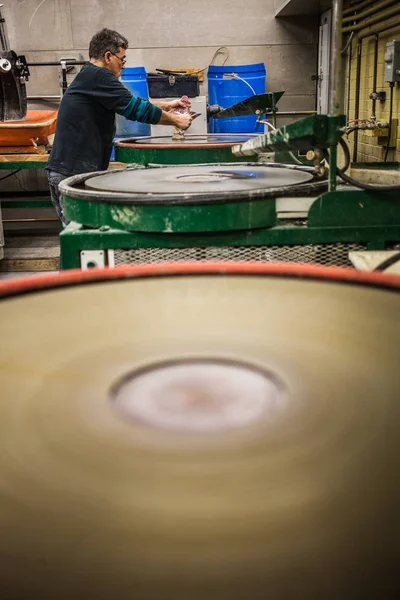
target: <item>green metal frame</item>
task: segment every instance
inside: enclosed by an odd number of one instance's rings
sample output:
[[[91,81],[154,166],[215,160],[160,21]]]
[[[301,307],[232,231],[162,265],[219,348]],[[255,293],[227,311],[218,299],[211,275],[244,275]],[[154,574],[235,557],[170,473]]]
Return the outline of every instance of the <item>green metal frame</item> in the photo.
[[[267,198],[244,202],[208,203],[193,205],[178,206],[173,204],[156,204],[152,203],[137,205],[112,204],[81,199],[63,195],[63,211],[69,220],[96,228],[103,226],[138,232],[159,232],[163,233],[182,232],[209,232],[250,229],[273,226],[276,220],[275,211],[275,198]]]
[[[169,145],[164,148],[142,148],[139,142],[133,147],[124,147],[115,145],[115,161],[129,164],[133,163],[145,165],[152,164],[171,165],[182,164],[199,164],[216,163],[239,162],[245,162],[249,160],[245,157],[235,157],[232,153],[230,146],[215,148],[200,147],[194,148],[175,148]]]
[[[387,244],[400,241],[400,204],[395,194],[371,195],[363,191],[340,191],[323,194],[315,200],[309,211],[307,225],[303,220],[279,221],[276,216],[273,226],[239,231],[228,231],[217,233],[165,233],[133,232],[119,230],[104,226],[97,229],[87,229],[76,223],[71,223],[60,235],[62,262],[64,269],[80,268],[80,251],[85,250],[153,248],[179,248],[217,246],[259,246],[344,243],[366,243],[369,249],[380,250],[385,248]]]
[[[24,199],[13,201],[1,201],[2,208],[49,208],[53,206],[47,191],[45,198],[41,197],[41,193],[35,193],[33,197],[26,199],[27,193],[22,194]],[[5,162],[0,161],[0,170],[14,171],[15,170],[43,170],[47,165],[47,161],[39,160],[24,160],[20,161]],[[13,196],[13,193],[6,193],[8,197]]]
[[[15,200],[11,200],[1,201],[1,207],[4,209],[37,208],[49,208],[53,207],[51,200],[47,193],[42,196],[38,195],[30,196],[24,195],[21,199],[21,195],[17,196]],[[12,197],[12,194],[7,194],[8,198]]]
[[[47,165],[47,161],[32,160],[26,161],[14,161],[6,162],[0,161],[0,170],[13,170],[26,169],[30,170],[34,169],[45,169]]]
[[[242,150],[252,151],[256,154],[270,151],[305,150],[305,151],[316,148],[324,149],[336,146],[341,136],[341,130],[344,126],[346,122],[345,116],[312,115],[283,127],[275,131],[270,131],[264,134],[240,144]]]
[[[344,115],[333,116],[323,115],[314,115],[293,123],[276,130],[268,132],[255,138],[234,146],[232,150],[235,156],[249,156],[256,155],[271,151],[285,152],[289,150],[330,150],[329,189],[335,192],[337,177],[337,146],[347,119]]]

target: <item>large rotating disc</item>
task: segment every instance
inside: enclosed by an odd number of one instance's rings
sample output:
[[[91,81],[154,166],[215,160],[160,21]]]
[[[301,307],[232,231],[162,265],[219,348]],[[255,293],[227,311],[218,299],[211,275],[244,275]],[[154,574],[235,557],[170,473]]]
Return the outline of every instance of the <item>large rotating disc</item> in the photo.
[[[211,147],[231,146],[237,143],[243,143],[257,136],[254,134],[195,134],[185,133],[184,139],[175,139],[171,136],[146,136],[131,138],[125,138],[117,141],[117,145],[132,146],[136,145],[145,146],[168,146],[175,147],[181,145],[187,148],[194,147],[198,148],[204,146]]]
[[[147,193],[151,202],[153,194],[181,194],[209,194],[209,203],[213,202],[213,193],[220,197],[222,193],[237,192],[248,192],[249,194],[253,191],[297,185],[310,181],[313,177],[311,173],[285,168],[277,168],[257,166],[234,166],[214,165],[170,167],[147,169],[110,171],[102,175],[88,179],[85,183],[85,188],[101,192],[108,192],[142,194]]]
[[[298,195],[316,194],[316,188],[321,182],[312,182],[312,175],[309,169],[275,164],[252,163],[232,164],[227,162],[207,165],[143,166],[129,166],[124,169],[73,176],[61,182],[60,189],[63,196],[63,209],[69,220],[91,227],[109,227],[133,231],[147,231],[165,233],[213,232],[246,230],[273,226],[276,222],[275,198],[282,194]]]
[[[0,293],[11,294],[1,301],[2,341],[0,348],[0,583],[4,598],[23,600],[87,598],[95,600],[222,600],[396,598],[398,550],[400,379],[398,364],[400,349],[400,280],[334,269],[227,266],[167,267],[69,275],[0,287]]]
[[[115,143],[115,150],[116,160],[127,163],[152,164],[197,164],[221,162],[244,162],[246,158],[233,156],[231,149],[234,145],[243,143],[255,137],[255,134],[193,134],[186,131],[183,139],[173,139],[172,135],[164,136],[149,136],[119,139]]]

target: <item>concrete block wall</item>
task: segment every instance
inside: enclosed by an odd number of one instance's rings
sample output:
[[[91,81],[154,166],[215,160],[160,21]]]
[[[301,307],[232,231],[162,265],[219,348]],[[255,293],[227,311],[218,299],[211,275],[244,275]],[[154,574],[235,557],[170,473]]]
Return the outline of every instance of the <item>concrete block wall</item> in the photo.
[[[359,119],[370,119],[372,112],[372,101],[369,96],[373,89],[374,53],[374,37],[363,40],[361,66],[360,110]],[[400,27],[381,33],[379,37],[377,91],[386,91],[386,102],[376,102],[376,116],[378,120],[389,121],[390,91],[389,83],[385,82],[385,66],[384,57],[386,50],[386,43],[395,40],[400,40]],[[386,138],[380,138],[373,136],[368,132],[359,132],[357,162],[384,162]],[[352,46],[352,57],[350,76],[350,104],[349,119],[354,119],[355,109],[356,82],[357,39],[355,35]],[[400,161],[400,125],[396,134],[396,147],[390,148],[388,153],[387,162]],[[394,88],[393,119],[400,119],[400,84],[396,83]],[[377,29],[396,20],[392,19],[376,24],[371,29]],[[353,159],[353,133],[348,136]],[[368,28],[361,32],[367,32]]]

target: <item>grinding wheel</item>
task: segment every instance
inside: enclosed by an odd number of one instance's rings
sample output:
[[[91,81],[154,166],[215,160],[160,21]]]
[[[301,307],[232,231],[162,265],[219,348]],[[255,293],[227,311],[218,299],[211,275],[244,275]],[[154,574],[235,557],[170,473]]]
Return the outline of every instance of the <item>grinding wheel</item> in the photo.
[[[147,194],[152,202],[152,194],[182,194],[192,196],[196,194],[209,194],[209,202],[213,203],[213,194],[219,196],[233,192],[242,193],[250,193],[255,190],[262,190],[302,184],[310,181],[313,177],[312,173],[282,167],[278,168],[254,165],[250,167],[246,166],[216,165],[194,165],[189,166],[131,170],[115,170],[86,180],[85,185],[86,189],[103,192]]]
[[[175,139],[171,136],[149,136],[119,139],[114,143],[116,160],[126,163],[149,164],[197,164],[222,162],[227,163],[246,161],[246,158],[233,156],[232,147],[256,137],[256,134],[192,134],[186,131],[184,139]],[[253,160],[257,161],[258,157]]]
[[[63,274],[0,285],[2,343],[0,350],[0,585],[4,599],[33,600],[84,598],[92,600],[223,600],[395,598],[399,552],[397,523],[400,492],[398,483],[400,395],[400,279],[384,275],[294,266],[249,266],[228,264],[154,267]]]
[[[205,165],[200,164],[164,166],[156,165],[145,167],[141,165],[130,165],[125,168],[111,171],[76,175],[62,181],[59,187],[62,197],[64,214],[71,221],[93,228],[108,227],[138,232],[179,233],[242,231],[274,226],[277,220],[275,199],[286,194],[293,196],[315,194],[326,189],[326,182],[314,181],[312,168],[260,163],[217,163]]]
[[[117,141],[116,145],[132,146],[136,145],[145,146],[173,147],[182,146],[186,148],[194,147],[199,148],[204,146],[209,147],[214,147],[231,146],[237,143],[243,143],[255,137],[255,134],[195,134],[185,133],[184,139],[175,139],[171,136],[144,136],[132,138],[124,138]]]

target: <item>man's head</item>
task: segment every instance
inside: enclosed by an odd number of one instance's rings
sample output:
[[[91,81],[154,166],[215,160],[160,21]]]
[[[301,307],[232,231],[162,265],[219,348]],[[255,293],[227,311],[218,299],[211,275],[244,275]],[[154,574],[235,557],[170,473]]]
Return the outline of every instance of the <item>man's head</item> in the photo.
[[[126,60],[125,50],[128,48],[128,40],[116,31],[104,28],[93,36],[90,42],[89,49],[89,59],[96,65],[105,67],[119,77]]]

